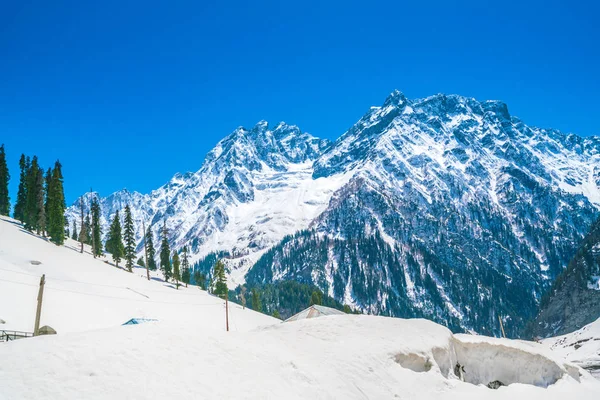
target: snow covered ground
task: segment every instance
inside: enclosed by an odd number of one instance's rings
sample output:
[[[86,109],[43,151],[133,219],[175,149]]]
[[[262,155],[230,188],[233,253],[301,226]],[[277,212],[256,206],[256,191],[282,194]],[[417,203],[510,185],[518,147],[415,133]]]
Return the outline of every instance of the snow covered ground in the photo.
[[[543,340],[542,343],[547,346],[555,352],[570,361],[588,370],[593,375],[600,379],[600,317],[594,322],[590,323],[579,330],[566,335]]]
[[[190,398],[253,399],[334,399],[505,399],[597,399],[600,394],[600,382],[544,345],[540,344],[467,335],[453,335],[446,328],[429,321],[353,315],[331,316],[287,323],[232,305],[230,314],[232,331],[225,333],[223,302],[194,287],[177,290],[156,278],[147,282],[144,269],[128,273],[73,249],[76,243],[69,241],[66,247],[58,247],[23,231],[12,221],[3,218],[0,222],[0,319],[5,321],[0,328],[32,331],[39,276],[44,272],[47,279],[41,325],[50,325],[58,331],[57,335],[23,339],[0,344],[0,399],[186,399]],[[131,317],[155,318],[159,321],[138,325],[120,326]],[[485,386],[495,380],[507,385],[494,390]]]

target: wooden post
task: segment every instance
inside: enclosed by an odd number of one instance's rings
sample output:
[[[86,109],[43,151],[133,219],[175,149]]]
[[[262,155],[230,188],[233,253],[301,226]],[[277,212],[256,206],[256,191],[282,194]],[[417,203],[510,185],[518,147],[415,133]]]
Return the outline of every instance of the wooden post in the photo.
[[[226,313],[226,330],[228,333],[229,329],[228,314],[228,292],[225,297]]]
[[[45,281],[45,274],[41,276],[40,283],[40,284],[37,301],[36,319],[35,320],[34,331],[33,336],[38,336],[39,334],[39,329],[41,313],[43,296],[43,292]]]
[[[147,242],[145,226],[145,220],[143,218],[143,231],[144,249],[144,253],[145,263],[147,274],[147,279],[150,280],[149,269],[147,255]]]
[[[498,315],[498,318],[500,325],[503,337],[506,338],[505,332],[504,330],[502,321],[500,315]]]

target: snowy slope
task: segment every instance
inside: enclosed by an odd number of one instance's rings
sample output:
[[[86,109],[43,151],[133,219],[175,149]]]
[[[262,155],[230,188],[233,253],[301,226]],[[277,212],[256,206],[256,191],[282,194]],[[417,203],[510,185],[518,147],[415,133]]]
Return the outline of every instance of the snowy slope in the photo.
[[[207,156],[200,169],[196,173],[177,174],[165,185],[146,195],[124,189],[100,199],[102,214],[101,223],[105,234],[115,212],[124,208],[127,203],[131,206],[138,244],[138,253],[142,251],[142,225],[150,226],[154,233],[156,245],[164,220],[170,233],[169,239],[173,248],[180,249],[186,244],[190,248],[192,262],[212,252],[225,251],[232,254],[237,262],[231,263],[233,279],[243,284],[243,276],[262,252],[288,235],[307,227],[312,220],[325,209],[332,194],[348,180],[342,176],[313,180],[312,162],[330,143],[302,132],[298,127],[281,123],[272,128],[263,120],[251,129],[240,127],[222,140]],[[74,222],[80,227],[82,198],[84,203],[84,213],[88,212],[90,201],[97,193],[90,193],[77,200],[66,212],[71,227]]]
[[[153,274],[151,282],[146,279],[146,270],[138,267],[132,274],[94,258],[87,252],[80,255],[78,243],[70,240],[63,246],[58,247],[24,231],[12,220],[0,217],[0,319],[6,322],[0,325],[0,330],[33,331],[39,282],[42,274],[46,275],[41,325],[49,325],[60,334],[119,326],[130,319],[144,317],[170,323],[185,323],[192,331],[199,326],[220,331],[225,329],[224,302],[193,286],[176,290],[172,284],[163,282],[157,274]],[[258,326],[278,323],[276,319],[234,305],[230,306],[230,326],[232,330],[247,330]],[[30,261],[40,261],[41,265],[32,265]]]
[[[258,399],[400,398],[405,399],[533,399],[595,399],[600,393],[600,383],[584,371],[560,358],[545,346],[539,344],[466,335],[452,335],[448,329],[429,321],[351,315],[331,316],[287,323],[232,305],[230,312],[231,332],[224,332],[223,302],[194,287],[177,290],[155,278],[147,282],[142,269],[132,274],[73,250],[74,242],[58,247],[24,231],[13,220],[2,218],[0,222],[0,318],[6,322],[0,329],[32,330],[39,273],[47,276],[42,322],[55,328],[59,334],[0,343],[0,399],[187,399],[191,398]],[[157,322],[128,326],[120,325],[131,317],[156,318]],[[495,390],[487,388],[487,384],[497,380],[507,385]],[[454,373],[457,362],[464,367],[463,381]]]
[[[576,331],[562,336],[550,338],[542,340],[542,343],[552,349],[554,352],[568,360],[590,371],[590,373],[600,379],[600,318]]]
[[[200,327],[192,331],[187,325],[161,323],[111,328],[92,332],[27,339],[0,345],[0,399],[80,399],[187,399],[191,398],[256,399],[433,399],[596,399],[600,394],[600,383],[584,371],[555,357],[541,345],[473,337],[455,337],[447,329],[426,320],[405,320],[381,317],[348,315],[324,317],[275,325],[244,332],[220,332]],[[484,385],[493,380],[504,380],[508,385],[494,391]],[[458,379],[453,371],[457,362],[464,366],[464,382]]]

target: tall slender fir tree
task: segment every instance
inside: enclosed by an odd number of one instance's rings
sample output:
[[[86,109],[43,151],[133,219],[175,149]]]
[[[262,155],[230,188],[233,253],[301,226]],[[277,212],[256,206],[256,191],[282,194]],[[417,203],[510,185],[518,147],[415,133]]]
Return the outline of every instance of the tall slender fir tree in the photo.
[[[73,223],[72,230],[72,234],[71,238],[74,240],[78,240],[77,228],[76,223],[74,218]]]
[[[124,255],[124,246],[122,238],[122,233],[120,219],[119,215],[119,211],[117,210],[114,217],[108,232],[108,237],[106,243],[106,250],[112,254],[113,260],[118,268],[119,263]]]
[[[36,177],[36,203],[37,219],[35,223],[36,228],[36,232],[45,236],[47,226],[46,207],[46,202],[45,200],[47,196],[45,196],[46,191],[44,188],[44,182],[45,182],[43,169],[39,167]]]
[[[185,287],[187,287],[190,282],[191,276],[189,261],[188,255],[188,251],[187,246],[184,246],[182,251],[181,268],[182,266],[181,276],[181,280],[185,283]]]
[[[23,154],[22,154],[20,158],[19,164],[20,170],[20,178],[16,202],[13,213],[13,217],[18,220],[24,223],[25,221],[25,213],[27,197],[27,174],[29,169],[30,163],[30,159]]]
[[[227,285],[225,271],[225,267],[224,263],[219,259],[215,264],[213,268],[213,274],[212,272],[213,280],[213,286],[212,290],[213,294],[224,298],[227,294],[228,290]]]
[[[145,235],[146,246],[147,256],[148,269],[153,271],[157,269],[156,262],[156,251],[154,247],[153,241],[153,234],[149,226]]]
[[[39,197],[41,191],[43,196],[43,170],[42,173],[38,163],[37,156],[34,156],[26,173],[26,192],[27,194],[24,213],[24,225],[26,229],[32,232],[35,231],[39,231],[38,226],[40,215],[39,215],[43,210],[43,202],[40,210]],[[40,171],[42,175],[41,179],[39,179]]]
[[[9,185],[10,176],[6,160],[4,144],[0,145],[0,215],[8,216],[10,211],[10,201],[8,183]]]
[[[168,232],[165,221],[163,224],[161,245],[160,254],[160,268],[163,274],[165,282],[170,280],[172,273],[170,255],[170,249],[168,241]]]
[[[91,209],[92,219],[91,223],[92,235],[92,246],[93,254],[94,258],[101,256],[103,252],[102,249],[101,233],[100,219],[101,211],[99,202],[97,197],[93,197],[91,204]]]
[[[129,205],[126,205],[125,210],[124,228],[124,232],[125,252],[124,257],[126,261],[126,267],[130,273],[132,272],[135,259],[135,235],[132,215]]]
[[[58,245],[63,245],[65,238],[65,211],[66,207],[63,184],[62,166],[58,160],[57,160],[52,171],[48,193],[48,217],[47,215],[48,233],[52,242]]]
[[[179,282],[181,277],[180,274],[180,266],[181,264],[178,252],[174,251],[172,256],[173,278],[176,284],[176,288],[177,290],[180,284]]]

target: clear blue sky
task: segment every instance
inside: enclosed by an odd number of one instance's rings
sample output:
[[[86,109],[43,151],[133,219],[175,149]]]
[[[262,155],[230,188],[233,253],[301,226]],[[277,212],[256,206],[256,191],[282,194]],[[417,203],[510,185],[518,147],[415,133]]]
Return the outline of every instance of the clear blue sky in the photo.
[[[335,139],[356,121],[371,105],[380,105],[391,90],[400,89],[411,99],[441,92],[506,101],[512,114],[535,126],[552,127],[582,135],[600,134],[600,52],[598,18],[600,11],[594,2],[563,1],[379,2],[299,1],[295,2],[107,1],[3,1],[0,13],[0,141],[5,143],[12,175],[11,192],[14,201],[18,179],[19,153],[37,154],[45,167],[59,157],[64,167],[68,203],[92,186],[104,196],[123,187],[145,193],[165,183],[176,172],[197,171],[207,151],[239,125],[252,126],[262,118],[274,123],[283,120],[317,136]]]

